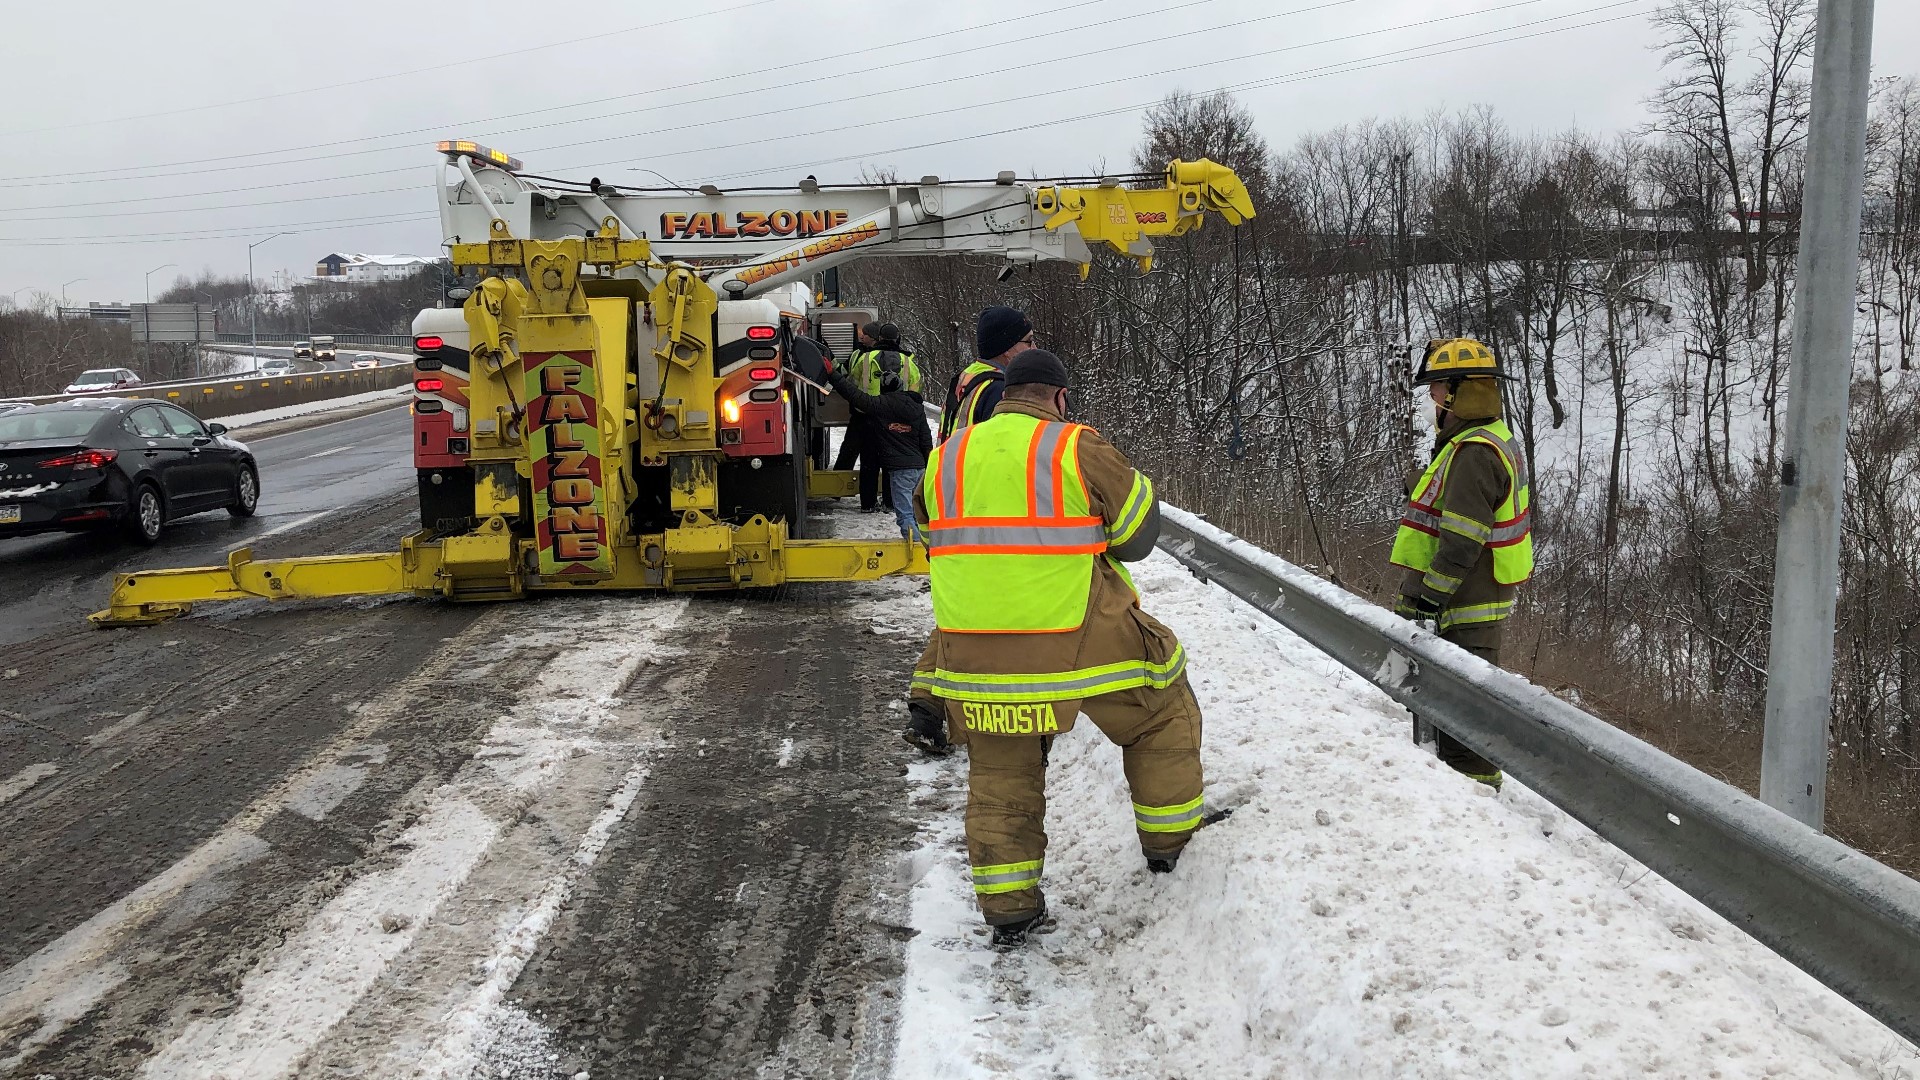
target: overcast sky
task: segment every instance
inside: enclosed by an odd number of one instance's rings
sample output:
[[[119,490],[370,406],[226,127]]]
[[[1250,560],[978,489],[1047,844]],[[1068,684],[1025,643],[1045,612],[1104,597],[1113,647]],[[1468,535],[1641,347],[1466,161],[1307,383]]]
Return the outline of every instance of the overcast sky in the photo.
[[[679,182],[786,182],[812,171],[823,180],[857,179],[863,167],[893,168],[902,176],[981,177],[1006,168],[1040,175],[1125,165],[1138,138],[1139,107],[1171,91],[1237,87],[1273,146],[1342,122],[1490,103],[1517,131],[1616,130],[1643,120],[1641,101],[1660,76],[1646,15],[1656,0],[1053,0],[917,3],[718,0],[710,5],[327,1],[319,3],[208,1],[10,4],[0,48],[0,232],[0,297],[66,292],[70,302],[142,300],[147,269],[157,292],[182,272],[244,273],[248,243],[287,230],[255,249],[255,276],[307,272],[328,251],[436,254],[434,139],[473,137],[522,157],[532,172],[644,184],[650,167]],[[1920,75],[1920,2],[1879,0],[1875,35],[1876,75]]]

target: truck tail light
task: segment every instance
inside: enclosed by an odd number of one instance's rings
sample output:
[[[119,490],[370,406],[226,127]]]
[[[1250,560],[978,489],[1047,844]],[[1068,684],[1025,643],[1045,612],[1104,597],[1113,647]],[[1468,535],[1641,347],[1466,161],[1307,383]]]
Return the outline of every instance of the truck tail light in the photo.
[[[756,382],[767,382],[775,380],[779,377],[779,369],[771,367],[754,367],[749,370],[749,377]]]
[[[414,350],[422,352],[438,350],[444,346],[443,337],[427,335],[414,338]]]
[[[443,404],[437,400],[425,399],[417,399],[414,403],[415,414],[428,414],[439,413],[443,411]]]
[[[732,398],[724,398],[721,403],[721,410],[724,422],[730,424],[739,424],[741,414],[740,407],[737,401]]]
[[[444,389],[444,380],[440,378],[423,378],[415,380],[415,387],[417,391],[425,393],[439,392]]]
[[[749,326],[746,330],[746,338],[751,341],[766,341],[773,340],[777,333],[775,326],[759,325],[757,326]]]

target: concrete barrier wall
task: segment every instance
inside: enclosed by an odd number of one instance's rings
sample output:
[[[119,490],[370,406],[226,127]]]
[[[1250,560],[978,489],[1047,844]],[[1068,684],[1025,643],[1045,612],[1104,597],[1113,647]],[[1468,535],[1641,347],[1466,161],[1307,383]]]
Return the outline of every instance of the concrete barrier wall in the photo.
[[[140,394],[181,405],[205,420],[409,385],[415,372],[411,364],[368,369],[309,373],[269,378],[254,376],[154,389]]]
[[[182,406],[205,420],[400,387],[410,383],[416,371],[410,363],[393,363],[376,368],[305,373],[276,377],[246,376],[145,386],[117,395],[162,400]],[[17,399],[40,404],[100,395],[52,395]]]

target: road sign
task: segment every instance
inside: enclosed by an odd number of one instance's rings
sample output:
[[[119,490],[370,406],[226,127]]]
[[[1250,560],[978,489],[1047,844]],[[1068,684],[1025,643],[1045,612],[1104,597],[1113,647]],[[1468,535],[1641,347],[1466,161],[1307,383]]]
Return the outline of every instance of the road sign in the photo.
[[[217,332],[217,314],[214,308],[197,304],[177,303],[136,304],[131,305],[130,324],[135,341],[168,343],[210,341],[215,339]]]

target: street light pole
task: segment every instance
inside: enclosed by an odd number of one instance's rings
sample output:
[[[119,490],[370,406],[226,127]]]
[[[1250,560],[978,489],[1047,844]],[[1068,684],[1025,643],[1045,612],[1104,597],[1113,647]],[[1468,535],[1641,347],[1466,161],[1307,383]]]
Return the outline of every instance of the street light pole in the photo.
[[[1830,721],[1837,580],[1846,465],[1845,454],[1863,187],[1874,0],[1819,0],[1800,241],[1796,270],[1787,443],[1780,476],[1780,521],[1777,541],[1760,794],[1765,803],[1818,830],[1823,826]]]
[[[67,295],[66,290],[69,285],[91,279],[84,277],[77,277],[61,284],[61,305],[63,310],[66,306],[67,302]]]
[[[143,337],[144,353],[148,367],[151,368],[151,274],[170,267],[175,267],[179,265],[170,263],[153,268],[145,273],[145,305],[143,309]]]
[[[254,297],[253,249],[279,236],[286,235],[286,232],[279,232],[248,245],[248,298],[250,341],[250,359],[257,365],[258,361],[257,350],[257,322],[255,312],[256,306]]]

